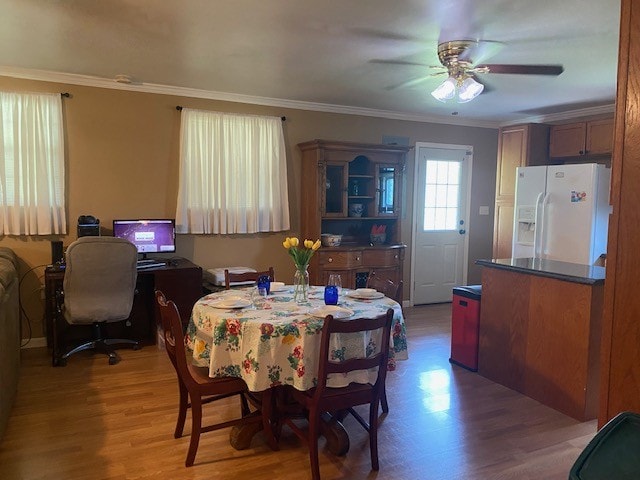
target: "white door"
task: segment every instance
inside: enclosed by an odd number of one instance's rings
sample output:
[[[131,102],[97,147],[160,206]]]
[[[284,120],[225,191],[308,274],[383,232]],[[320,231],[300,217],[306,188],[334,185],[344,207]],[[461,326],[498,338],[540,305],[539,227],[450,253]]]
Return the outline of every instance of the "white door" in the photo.
[[[452,300],[452,288],[463,284],[466,277],[467,237],[466,233],[468,221],[467,211],[471,156],[470,147],[456,146],[449,148],[436,148],[418,145],[416,156],[416,169],[413,264],[412,273],[413,281],[412,304],[422,304],[448,302]]]

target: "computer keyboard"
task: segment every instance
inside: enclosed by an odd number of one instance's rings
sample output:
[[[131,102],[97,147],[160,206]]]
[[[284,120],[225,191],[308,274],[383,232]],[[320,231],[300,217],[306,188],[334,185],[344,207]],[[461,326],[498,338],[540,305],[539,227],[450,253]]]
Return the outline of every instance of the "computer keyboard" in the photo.
[[[138,263],[137,265],[137,269],[139,270],[153,268],[161,267],[165,267],[166,263],[162,262],[154,261],[150,263]]]
[[[141,260],[137,260],[137,264],[140,265],[144,265],[148,264],[157,263],[157,260],[153,259],[139,259]]]

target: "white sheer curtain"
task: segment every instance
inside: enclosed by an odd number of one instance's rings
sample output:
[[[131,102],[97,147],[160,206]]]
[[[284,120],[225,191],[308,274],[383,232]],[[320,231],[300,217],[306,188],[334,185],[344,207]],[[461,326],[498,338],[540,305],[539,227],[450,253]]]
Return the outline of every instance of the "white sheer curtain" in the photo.
[[[62,105],[60,94],[40,94],[0,92],[0,231],[5,235],[44,235],[66,234],[64,152]]]
[[[286,158],[281,118],[277,117],[251,116],[185,109],[181,113],[180,175],[176,219],[176,230],[182,233],[219,234],[275,232],[289,229],[289,215]]]

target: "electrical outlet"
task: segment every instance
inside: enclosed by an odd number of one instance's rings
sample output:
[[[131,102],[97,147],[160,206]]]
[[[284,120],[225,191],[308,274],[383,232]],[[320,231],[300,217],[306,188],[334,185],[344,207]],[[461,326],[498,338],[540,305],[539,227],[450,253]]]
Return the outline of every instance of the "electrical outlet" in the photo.
[[[479,209],[479,215],[489,215],[489,206],[480,206]]]

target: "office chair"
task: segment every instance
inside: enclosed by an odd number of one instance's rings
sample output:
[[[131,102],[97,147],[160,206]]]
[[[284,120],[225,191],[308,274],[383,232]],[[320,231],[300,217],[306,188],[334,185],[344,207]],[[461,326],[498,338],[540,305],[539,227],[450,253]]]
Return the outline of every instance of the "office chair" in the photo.
[[[249,402],[255,405],[253,397],[249,394],[246,383],[240,377],[209,377],[207,368],[198,367],[186,361],[186,352],[181,320],[177,307],[173,301],[168,301],[161,291],[156,290],[156,300],[160,310],[161,319],[167,354],[177,374],[179,391],[179,409],[177,422],[174,434],[174,438],[181,438],[188,408],[192,410],[191,421],[192,419],[190,442],[185,463],[186,468],[193,465],[198,447],[201,433],[212,431],[232,426],[252,423],[260,424],[262,420],[261,415],[251,414]],[[231,420],[202,427],[202,405],[236,395],[240,397],[241,416]]]
[[[71,355],[81,351],[91,349],[109,356],[109,365],[115,365],[120,359],[112,346],[120,344],[132,345],[134,349],[139,348],[139,342],[131,339],[113,338],[105,338],[104,326],[108,323],[126,320],[130,315],[132,309],[137,277],[136,263],[138,254],[135,246],[126,240],[112,237],[100,237],[89,236],[80,238],[68,246],[66,253],[66,265],[62,292],[57,292],[56,324],[53,329],[59,331],[65,325],[92,325],[93,339],[83,343],[60,355],[54,347],[53,366],[63,366]]]
[[[275,281],[274,271],[273,267],[269,267],[269,269],[264,271],[256,272],[235,273],[231,272],[227,269],[224,270],[225,276],[225,288],[230,289],[233,284],[246,284],[249,282],[256,282],[259,277],[263,275],[268,275],[271,281]]]
[[[371,319],[363,318],[348,320],[336,320],[330,315],[325,318],[322,332],[321,345],[319,353],[320,361],[316,387],[303,392],[295,389],[290,390],[294,400],[304,407],[308,413],[309,431],[302,430],[290,416],[282,415],[279,421],[278,432],[284,424],[288,425],[297,436],[307,442],[309,448],[312,480],[320,480],[317,439],[320,432],[320,417],[325,412],[340,412],[346,410],[369,432],[370,453],[372,469],[377,471],[379,467],[377,442],[378,410],[379,403],[385,381],[389,351],[390,330],[393,317],[393,309],[388,309],[386,313]],[[365,358],[354,358],[336,362],[330,358],[331,346],[331,336],[335,334],[369,332],[381,329],[378,352]],[[377,368],[377,378],[374,384],[351,383],[347,386],[335,388],[327,387],[327,376],[332,373],[341,374],[359,370],[364,370]],[[369,422],[365,421],[352,407],[369,403]]]

